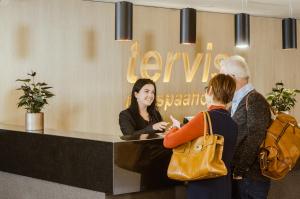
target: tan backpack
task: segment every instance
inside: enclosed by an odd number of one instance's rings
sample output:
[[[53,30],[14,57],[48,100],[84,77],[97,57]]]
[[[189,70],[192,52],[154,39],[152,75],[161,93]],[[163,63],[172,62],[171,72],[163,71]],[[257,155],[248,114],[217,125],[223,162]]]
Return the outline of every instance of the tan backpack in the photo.
[[[289,171],[295,166],[299,158],[300,154],[300,128],[299,128],[296,120],[293,116],[280,112],[276,114],[276,115],[266,133],[266,137],[260,147],[259,153],[259,157],[260,167],[263,175],[271,179],[276,180],[281,179],[286,176]],[[248,110],[248,98],[249,94],[246,101],[246,110]],[[270,108],[271,112],[274,113],[271,107]]]
[[[270,127],[268,128],[265,140],[260,147],[259,157],[260,163],[260,167],[263,175],[267,177],[272,179],[277,180],[281,179],[286,176],[289,171],[295,166],[300,155],[300,128],[298,127],[296,119],[292,116],[284,113],[279,113],[273,121]]]

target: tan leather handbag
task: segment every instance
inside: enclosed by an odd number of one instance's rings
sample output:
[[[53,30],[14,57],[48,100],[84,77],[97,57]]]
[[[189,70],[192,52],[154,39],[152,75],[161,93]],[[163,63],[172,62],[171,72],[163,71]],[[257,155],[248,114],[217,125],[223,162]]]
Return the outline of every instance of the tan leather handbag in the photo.
[[[195,139],[178,147],[173,149],[173,154],[170,161],[167,174],[169,178],[181,181],[188,181],[205,179],[214,178],[221,176],[227,175],[227,170],[225,165],[222,159],[223,148],[224,142],[224,137],[220,135],[214,134],[212,130],[211,120],[208,112],[203,112],[204,118],[204,136]]]
[[[259,155],[260,163],[261,170],[263,175],[272,179],[277,180],[281,179],[286,176],[289,171],[295,166],[300,156],[300,128],[298,127],[296,119],[292,116],[284,113],[279,113],[276,117],[267,131],[266,137],[264,141],[261,146]]]

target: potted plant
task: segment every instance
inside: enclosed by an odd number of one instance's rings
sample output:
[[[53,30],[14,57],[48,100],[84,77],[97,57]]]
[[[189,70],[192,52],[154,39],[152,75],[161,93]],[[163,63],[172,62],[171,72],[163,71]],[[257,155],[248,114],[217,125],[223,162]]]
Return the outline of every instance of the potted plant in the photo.
[[[53,93],[48,90],[49,89],[53,87],[49,87],[46,83],[42,82],[35,82],[36,72],[32,71],[33,72],[26,74],[31,77],[30,78],[24,79],[19,79],[15,80],[18,82],[22,82],[22,85],[16,90],[21,90],[23,91],[23,95],[19,98],[18,107],[22,107],[25,108],[26,112],[26,123],[25,121],[26,130],[31,131],[43,131],[44,127],[44,116],[43,112],[41,112],[44,106],[48,103],[47,99],[53,97],[54,95]]]
[[[297,93],[300,93],[300,90],[284,88],[284,84],[282,82],[278,82],[275,84],[275,88],[272,88],[272,92],[268,94],[267,99],[267,100],[273,109],[275,109],[276,112],[282,112],[289,113],[290,110],[295,106],[296,100],[295,98]]]

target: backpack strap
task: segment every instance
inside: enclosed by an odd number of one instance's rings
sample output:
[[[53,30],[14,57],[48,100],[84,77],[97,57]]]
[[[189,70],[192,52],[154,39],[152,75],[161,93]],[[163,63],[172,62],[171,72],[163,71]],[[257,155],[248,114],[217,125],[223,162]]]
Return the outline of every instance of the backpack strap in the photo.
[[[258,93],[255,89],[251,91],[247,94],[246,101],[246,111],[248,111],[248,99],[251,94],[256,93],[260,94],[260,95],[262,94]],[[272,117],[276,116],[277,114],[273,107],[267,102],[267,103],[269,106],[269,108],[271,112]]]
[[[248,111],[248,99],[251,94],[256,93],[257,93],[255,89],[251,91],[247,94],[246,99],[246,111]]]

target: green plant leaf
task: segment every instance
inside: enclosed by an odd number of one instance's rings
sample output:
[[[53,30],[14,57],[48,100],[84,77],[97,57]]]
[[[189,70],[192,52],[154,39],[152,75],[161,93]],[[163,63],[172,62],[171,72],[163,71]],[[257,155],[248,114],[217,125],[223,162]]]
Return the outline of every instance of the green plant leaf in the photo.
[[[31,79],[18,79],[15,81],[23,82],[25,83],[15,90],[22,90],[24,94],[19,97],[19,102],[17,103],[18,107],[23,107],[27,112],[32,113],[36,113],[41,112],[45,104],[48,104],[47,98],[53,97],[54,95],[53,93],[47,90],[48,89],[53,88],[49,86],[44,82],[39,82],[35,83],[34,80],[35,75],[36,77],[36,72],[33,71],[27,74],[33,78]]]
[[[285,85],[281,82],[278,82],[274,85],[279,86],[283,86]]]
[[[275,88],[272,88],[272,92],[268,93],[267,97],[266,98],[267,100],[271,105],[273,107],[277,110],[279,111],[283,111],[290,110],[295,106],[296,102],[296,101],[295,97],[299,90],[295,89],[284,88],[284,84],[282,82],[278,82],[275,84]]]
[[[41,89],[46,90],[54,87],[48,87],[50,86],[46,87],[42,87]]]
[[[36,72],[32,71],[31,73],[28,73],[26,74],[33,77],[36,76]]]
[[[40,86],[46,86],[47,84],[45,82],[41,83],[40,82],[35,85]]]
[[[15,81],[26,82],[30,82],[32,80],[30,79],[18,79]]]
[[[45,97],[50,98],[54,96],[54,94],[50,93],[49,93],[45,95],[47,96]]]

